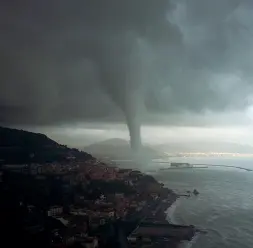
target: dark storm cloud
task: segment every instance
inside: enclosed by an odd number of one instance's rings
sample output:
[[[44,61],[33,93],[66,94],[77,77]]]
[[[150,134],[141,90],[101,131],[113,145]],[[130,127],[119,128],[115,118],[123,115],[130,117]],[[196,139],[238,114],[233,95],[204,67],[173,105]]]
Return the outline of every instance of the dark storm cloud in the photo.
[[[1,32],[0,49],[1,74],[0,97],[0,122],[8,124],[28,123],[36,125],[83,121],[122,121],[122,110],[133,135],[138,136],[141,117],[145,107],[150,114],[159,112],[166,115],[180,110],[199,111],[207,109],[218,110],[240,108],[247,106],[250,102],[252,74],[253,33],[252,2],[245,0],[190,0],[175,1],[161,0],[79,0],[50,0],[39,1],[35,0],[11,1],[4,0],[0,4],[0,28]],[[136,143],[140,142],[137,138]]]
[[[140,144],[140,130],[139,109],[142,105],[143,92],[145,91],[143,84],[146,69],[143,65],[144,59],[141,47],[146,39],[154,46],[178,42],[179,34],[166,19],[167,10],[170,8],[168,0],[162,0],[158,2],[142,0],[138,1],[93,1],[27,1],[21,6],[3,2],[1,8],[3,13],[2,18],[3,32],[2,57],[8,61],[3,67],[3,76],[5,97],[10,102],[6,104],[6,99],[1,100],[6,113],[12,109],[20,109],[26,113],[17,121],[32,121],[39,122],[67,120],[78,118],[91,119],[107,117],[110,112],[114,113],[112,105],[100,92],[106,93],[114,104],[123,111],[130,133],[132,146],[137,148]],[[13,91],[13,84],[20,89]],[[3,120],[10,115],[4,115]]]
[[[197,0],[189,1],[185,0],[179,1],[174,0],[176,7],[169,16],[170,22],[176,24],[182,36],[181,50],[175,54],[170,65],[164,61],[166,67],[164,76],[159,78],[165,81],[162,88],[153,87],[151,91],[151,99],[146,103],[154,110],[164,112],[192,110],[199,111],[209,109],[217,111],[223,111],[227,109],[231,109],[244,108],[251,103],[252,81],[252,53],[253,49],[252,45],[253,35],[252,1],[232,0],[219,0],[209,1]],[[177,56],[177,63],[173,60]]]

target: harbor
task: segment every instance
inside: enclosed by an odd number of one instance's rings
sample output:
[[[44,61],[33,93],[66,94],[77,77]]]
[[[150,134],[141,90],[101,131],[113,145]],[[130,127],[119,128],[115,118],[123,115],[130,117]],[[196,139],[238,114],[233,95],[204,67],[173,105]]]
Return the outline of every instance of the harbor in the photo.
[[[159,162],[159,164],[169,164],[170,166],[165,168],[161,168],[158,170],[163,171],[177,169],[205,169],[213,167],[229,168],[243,170],[250,172],[252,172],[253,170],[253,169],[243,167],[239,166],[232,165],[216,164],[198,163],[191,164],[189,163],[178,163],[163,161],[164,162]]]

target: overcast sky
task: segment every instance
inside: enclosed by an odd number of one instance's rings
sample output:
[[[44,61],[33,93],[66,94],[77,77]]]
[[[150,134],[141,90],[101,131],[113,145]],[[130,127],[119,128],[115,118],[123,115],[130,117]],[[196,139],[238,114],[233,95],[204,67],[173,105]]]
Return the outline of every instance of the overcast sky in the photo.
[[[2,0],[0,4],[0,61],[1,65],[0,82],[0,124],[7,126],[24,126],[31,129],[41,130],[67,141],[81,130],[83,134],[91,140],[97,137],[129,137],[123,125],[126,117],[142,124],[144,128],[142,132],[144,141],[186,136],[206,139],[221,138],[224,133],[224,139],[253,144],[252,134],[253,104],[252,100],[253,92],[253,0],[247,0],[80,0],[25,0],[21,2],[17,0]],[[157,132],[163,133],[160,137]]]

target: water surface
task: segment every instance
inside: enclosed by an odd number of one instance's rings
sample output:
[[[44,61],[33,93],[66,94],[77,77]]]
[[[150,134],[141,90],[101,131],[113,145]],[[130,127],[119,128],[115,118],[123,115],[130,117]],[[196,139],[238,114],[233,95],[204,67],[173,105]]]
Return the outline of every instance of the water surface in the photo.
[[[253,248],[253,172],[247,172],[242,170],[226,168],[214,168],[207,169],[187,169],[163,171],[155,174],[156,178],[161,181],[167,186],[179,192],[184,192],[195,188],[200,191],[200,195],[196,197],[186,198],[181,198],[174,213],[174,221],[181,224],[193,224],[208,231],[208,235],[201,235],[193,245],[192,248]],[[177,162],[202,163],[225,164],[245,167],[253,169],[253,159],[213,158],[209,159],[197,158],[179,158],[172,160]]]

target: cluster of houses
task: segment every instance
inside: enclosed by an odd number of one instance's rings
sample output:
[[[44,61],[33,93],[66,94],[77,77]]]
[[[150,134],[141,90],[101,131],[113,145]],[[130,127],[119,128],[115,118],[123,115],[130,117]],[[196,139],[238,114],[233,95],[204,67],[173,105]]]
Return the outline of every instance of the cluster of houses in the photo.
[[[49,177],[54,177],[61,180],[57,181],[68,189],[74,185],[80,184],[84,187],[84,191],[87,191],[90,182],[99,181],[109,183],[119,182],[131,188],[135,189],[136,194],[126,194],[119,190],[114,193],[101,193],[96,199],[88,199],[82,192],[76,193],[72,203],[66,207],[62,205],[52,205],[47,210],[47,217],[52,218],[60,223],[61,228],[55,228],[52,230],[53,234],[52,239],[52,246],[60,244],[58,243],[69,245],[77,241],[83,243],[84,247],[98,247],[98,240],[96,235],[91,235],[89,231],[99,229],[100,227],[118,219],[125,220],[133,215],[137,215],[147,206],[148,197],[156,201],[159,197],[159,191],[162,187],[156,183],[149,191],[147,187],[138,191],[138,180],[143,174],[138,171],[134,171],[130,169],[121,169],[109,166],[102,162],[94,159],[83,161],[78,161],[72,160],[64,164],[60,163],[55,163],[40,165],[41,164],[18,165],[4,165],[3,169],[18,173],[27,174],[40,181],[44,180]],[[29,212],[34,211],[35,206],[29,206]]]
[[[90,230],[97,230],[101,227],[117,219],[126,219],[129,213],[134,212],[132,213],[140,212],[144,208],[146,204],[145,200],[140,201],[134,196],[130,197],[126,197],[123,193],[118,193],[113,196],[108,196],[108,198],[102,195],[98,199],[94,201],[82,199],[86,203],[86,207],[82,207],[75,205],[71,205],[67,214],[64,210],[62,206],[52,206],[48,211],[48,216],[52,217],[59,221],[64,225],[66,229],[64,237],[65,243],[68,245],[76,241],[80,241],[84,243],[89,239],[88,247],[97,247],[98,241],[96,236],[92,237],[90,235]],[[55,230],[58,232],[60,230]]]
[[[17,165],[3,165],[3,168],[13,171],[25,174],[39,175],[60,174],[58,175],[68,174],[72,172],[78,172],[79,175],[83,174],[84,175],[89,175],[90,179],[95,180],[103,180],[107,181],[114,180],[121,180],[127,177],[130,173],[134,172],[130,169],[120,169],[116,167],[109,166],[101,161],[95,159],[91,159],[85,162],[79,161],[80,162],[71,161],[63,163],[56,163],[58,162],[53,163],[43,164],[44,165],[33,163],[29,164]]]

